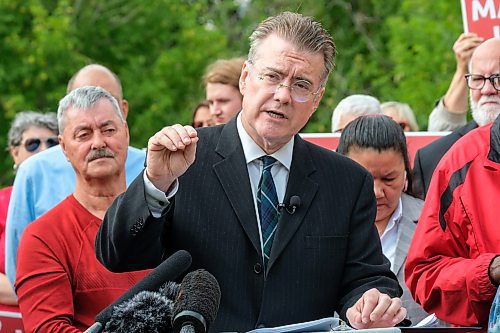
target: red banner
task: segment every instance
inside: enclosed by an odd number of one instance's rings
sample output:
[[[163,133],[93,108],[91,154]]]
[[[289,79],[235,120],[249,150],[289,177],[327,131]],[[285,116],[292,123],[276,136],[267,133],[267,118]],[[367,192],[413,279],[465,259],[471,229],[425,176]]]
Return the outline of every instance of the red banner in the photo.
[[[492,38],[493,37],[500,38],[500,0],[461,0],[461,5],[464,29],[465,32],[473,32],[486,39]]]
[[[441,137],[445,135],[449,134],[449,132],[405,132],[406,137],[407,141],[407,147],[411,165],[413,166],[414,157],[417,150],[424,146]],[[340,137],[340,133],[302,133],[300,136],[306,140],[328,149],[335,150],[337,146]]]

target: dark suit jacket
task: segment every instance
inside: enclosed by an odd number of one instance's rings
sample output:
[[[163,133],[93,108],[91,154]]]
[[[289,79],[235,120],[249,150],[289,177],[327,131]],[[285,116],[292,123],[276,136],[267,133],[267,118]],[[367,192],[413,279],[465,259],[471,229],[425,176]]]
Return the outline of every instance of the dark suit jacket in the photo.
[[[478,127],[476,121],[471,121],[464,126],[418,150],[415,155],[413,171],[413,181],[412,190],[414,195],[422,199],[425,199],[428,190],[432,175],[439,162],[444,155],[455,142],[470,131]]]
[[[345,312],[365,291],[373,287],[396,297],[400,292],[396,278],[390,269],[388,260],[382,255],[380,242],[374,224],[376,210],[372,179],[368,172],[349,159],[307,142],[296,136],[291,167],[284,202],[294,195],[300,196],[301,204],[294,214],[283,212],[272,247],[267,272],[263,271],[261,249],[256,212],[243,150],[236,130],[236,117],[226,125],[199,130],[196,161],[179,180],[179,189],[164,216],[156,220],[150,214],[145,199],[142,175],[110,206],[96,240],[97,257],[110,270],[118,272],[156,266],[164,258],[179,249],[187,249],[193,256],[192,269],[203,268],[212,273],[220,284],[222,297],[218,316],[209,331],[247,331],[263,325],[267,327],[312,320],[333,315],[336,310],[345,318]]]

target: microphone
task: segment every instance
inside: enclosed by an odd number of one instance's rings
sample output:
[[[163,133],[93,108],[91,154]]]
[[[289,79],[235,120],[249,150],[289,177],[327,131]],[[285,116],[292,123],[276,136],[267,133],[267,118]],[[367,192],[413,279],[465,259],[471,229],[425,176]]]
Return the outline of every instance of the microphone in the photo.
[[[111,318],[105,325],[105,332],[110,333],[142,333],[147,332],[168,333],[172,333],[172,326],[171,321],[173,309],[173,300],[177,298],[180,290],[180,284],[169,280],[165,285],[160,288],[159,292],[147,291],[140,292],[131,299],[124,302],[114,307]]]
[[[96,322],[84,332],[87,333],[101,333],[105,324],[110,320],[114,307],[125,301],[130,299],[135,295],[142,291],[156,291],[167,281],[174,280],[186,271],[190,267],[192,259],[190,254],[184,250],[179,250],[164,261],[137,283],[125,292],[107,307],[100,312],[95,318]]]
[[[210,325],[215,319],[219,306],[221,294],[219,284],[213,275],[203,269],[199,269],[195,271],[188,273],[184,278],[181,284],[181,289],[179,295],[174,304],[173,317],[173,328],[175,333],[205,333]]]
[[[301,205],[301,200],[299,196],[294,195],[290,197],[288,205],[287,203],[282,203],[278,204],[278,209],[283,209],[284,207],[286,211],[291,215],[292,215],[295,213],[296,209],[300,207]]]
[[[158,292],[146,291],[142,291],[134,296],[133,298],[120,304],[113,309],[113,314],[109,321],[106,323],[105,332],[110,333],[140,333],[147,332],[168,333],[172,333],[171,320],[173,305],[173,301],[164,295]]]

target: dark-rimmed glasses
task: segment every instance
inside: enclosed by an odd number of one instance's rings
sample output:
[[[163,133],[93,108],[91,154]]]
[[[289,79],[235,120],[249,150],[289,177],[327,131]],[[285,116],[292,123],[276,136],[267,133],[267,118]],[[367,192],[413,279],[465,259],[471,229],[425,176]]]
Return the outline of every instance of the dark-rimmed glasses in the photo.
[[[49,137],[45,139],[35,138],[29,138],[24,141],[24,148],[29,152],[33,152],[37,151],[40,147],[43,141],[45,145],[48,148],[58,145],[59,143],[57,136],[52,136],[54,137]]]
[[[290,95],[294,101],[300,103],[304,103],[308,101],[319,93],[322,86],[320,86],[314,93],[312,90],[313,88],[312,83],[306,80],[298,80],[289,85],[283,83],[284,79],[283,75],[277,72],[270,70],[257,73],[258,82],[261,87],[271,94],[275,94],[279,89],[284,87],[290,89]]]
[[[484,77],[483,75],[475,74],[469,74],[465,75],[465,78],[467,82],[468,87],[471,89],[475,90],[479,90],[483,88],[485,84],[486,80],[489,80],[493,87],[498,91],[500,91],[500,74],[496,73],[497,74],[493,74],[488,77]]]

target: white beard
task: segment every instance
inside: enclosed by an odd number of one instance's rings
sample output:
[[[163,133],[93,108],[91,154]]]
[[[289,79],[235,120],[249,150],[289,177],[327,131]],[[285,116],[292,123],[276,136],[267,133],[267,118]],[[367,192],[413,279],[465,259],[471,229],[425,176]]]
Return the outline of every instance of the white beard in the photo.
[[[473,118],[479,126],[483,126],[494,121],[500,113],[500,95],[485,95],[481,96],[478,102],[474,102],[471,95],[469,95],[472,114]],[[496,101],[498,104],[491,104],[483,105],[487,101]]]

